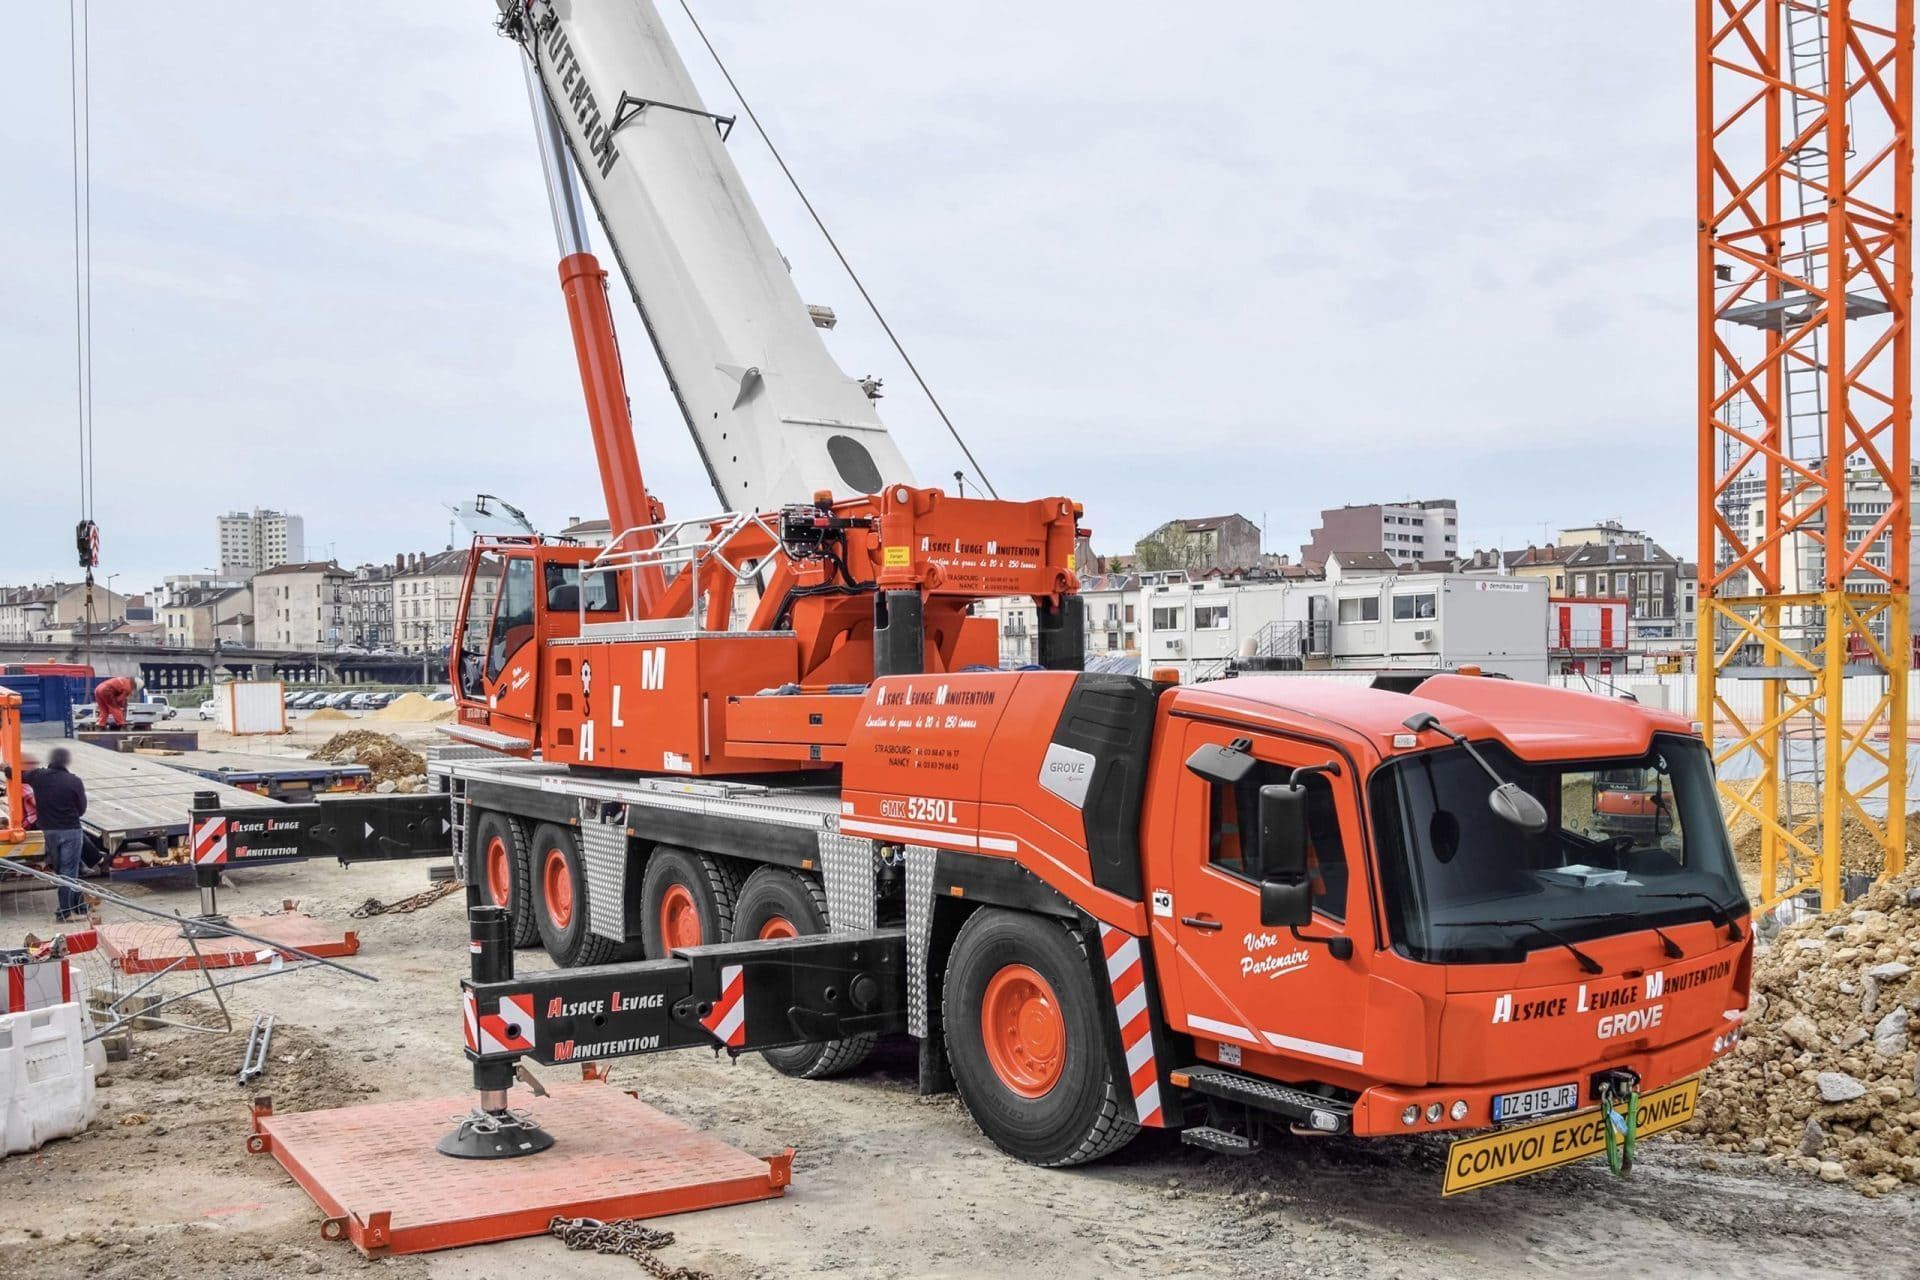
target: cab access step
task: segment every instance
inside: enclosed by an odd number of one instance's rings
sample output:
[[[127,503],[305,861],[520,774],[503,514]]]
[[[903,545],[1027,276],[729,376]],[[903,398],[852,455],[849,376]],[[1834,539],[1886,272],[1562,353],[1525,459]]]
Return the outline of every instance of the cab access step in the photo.
[[[1351,1131],[1352,1102],[1208,1064],[1195,1064],[1171,1072],[1172,1084],[1208,1098],[1208,1123],[1189,1127],[1181,1132],[1184,1143],[1227,1154],[1248,1154],[1260,1148],[1256,1138],[1240,1131],[1235,1119],[1274,1118],[1286,1120],[1290,1126],[1316,1134],[1341,1134]]]

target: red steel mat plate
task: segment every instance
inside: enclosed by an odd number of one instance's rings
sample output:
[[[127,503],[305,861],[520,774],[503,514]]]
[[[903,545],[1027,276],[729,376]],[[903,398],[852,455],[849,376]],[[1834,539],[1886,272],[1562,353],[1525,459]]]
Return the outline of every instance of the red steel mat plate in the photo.
[[[245,966],[270,960],[275,950],[250,940],[230,936],[201,938],[192,943],[180,936],[180,925],[170,923],[124,922],[99,925],[100,943],[124,973],[154,973],[177,964],[183,969]],[[299,914],[229,917],[233,926],[273,941],[282,948],[294,948],[322,957],[352,956],[360,949],[357,933]]]
[[[516,1086],[509,1105],[525,1112],[556,1138],[553,1148],[535,1155],[505,1160],[457,1159],[440,1154],[434,1146],[474,1104],[473,1093],[282,1115],[257,1112],[249,1150],[270,1151],[326,1214],[323,1237],[349,1240],[365,1254],[412,1253],[544,1234],[555,1215],[601,1218],[646,1218],[779,1197],[790,1180],[791,1151],[768,1158],[750,1156],[618,1090],[597,1082],[563,1082],[541,1099]]]

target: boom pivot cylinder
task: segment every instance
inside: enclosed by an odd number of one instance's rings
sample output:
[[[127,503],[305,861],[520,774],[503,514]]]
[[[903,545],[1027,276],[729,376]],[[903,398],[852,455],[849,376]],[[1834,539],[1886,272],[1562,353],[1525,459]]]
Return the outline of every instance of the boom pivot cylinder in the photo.
[[[593,253],[581,252],[563,258],[559,267],[613,538],[626,550],[648,550],[655,544],[648,528],[661,520],[663,511],[647,492],[633,437],[628,397],[607,294],[607,276]],[[647,613],[665,590],[659,567],[648,564],[637,572],[638,615]]]

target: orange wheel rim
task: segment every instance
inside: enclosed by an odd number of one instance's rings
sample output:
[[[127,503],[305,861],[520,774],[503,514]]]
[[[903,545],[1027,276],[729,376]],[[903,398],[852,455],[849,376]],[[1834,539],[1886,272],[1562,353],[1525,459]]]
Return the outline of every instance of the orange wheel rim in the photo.
[[[489,839],[485,852],[485,875],[489,894],[494,905],[505,907],[510,905],[512,878],[510,854],[503,839],[495,835]]]
[[[660,934],[664,947],[669,951],[680,948],[701,945],[702,931],[698,908],[689,889],[679,884],[670,884],[663,894],[659,910]]]
[[[569,927],[573,911],[573,888],[565,857],[561,849],[555,848],[547,852],[543,865],[543,885],[547,912],[552,923],[560,930]]]
[[[1048,981],[1028,965],[1013,964],[1003,967],[990,978],[981,1003],[981,1028],[986,1054],[998,1078],[1013,1092],[1028,1099],[1045,1096],[1058,1082],[1063,1072],[1067,1037],[1058,999]]]
[[[788,918],[775,916],[766,920],[760,927],[756,935],[757,940],[792,938],[800,936],[798,929]]]

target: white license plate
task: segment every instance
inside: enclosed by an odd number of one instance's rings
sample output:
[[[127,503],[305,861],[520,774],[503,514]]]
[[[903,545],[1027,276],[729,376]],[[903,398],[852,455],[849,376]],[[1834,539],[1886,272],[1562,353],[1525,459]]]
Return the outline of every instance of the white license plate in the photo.
[[[1544,1088],[1497,1095],[1492,1099],[1492,1118],[1496,1123],[1535,1118],[1577,1108],[1580,1100],[1580,1089],[1578,1083],[1568,1083]]]

